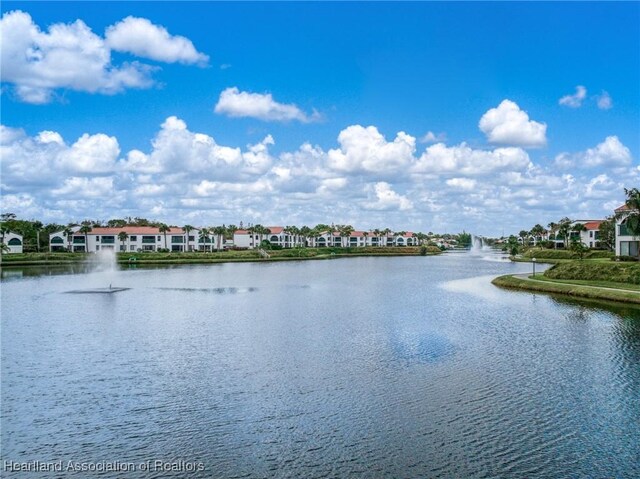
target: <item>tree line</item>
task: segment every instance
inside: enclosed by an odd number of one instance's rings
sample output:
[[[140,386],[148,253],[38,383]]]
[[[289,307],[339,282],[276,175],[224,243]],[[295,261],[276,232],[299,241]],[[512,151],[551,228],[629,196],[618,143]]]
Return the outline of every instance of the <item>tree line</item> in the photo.
[[[10,231],[23,235],[23,251],[28,252],[49,251],[49,235],[55,232],[62,232],[70,242],[74,227],[79,227],[77,233],[84,235],[87,242],[87,236],[94,228],[101,227],[117,228],[132,227],[155,227],[164,237],[165,249],[167,245],[167,234],[173,226],[161,222],[139,217],[116,218],[105,221],[88,219],[80,222],[72,222],[66,225],[55,223],[45,224],[38,220],[21,220],[13,213],[1,213],[0,218],[0,243],[4,244],[4,236]],[[273,232],[261,224],[250,224],[244,227],[242,221],[239,226],[226,224],[197,228],[188,224],[180,227],[188,238],[191,232],[198,230],[198,242],[204,245],[205,250],[212,251],[214,243],[218,250],[222,250],[225,240],[232,239],[236,230],[245,230],[250,234],[258,236],[258,245],[270,246],[267,237]],[[320,223],[313,227],[305,226],[285,226],[283,230],[291,239],[291,245],[305,246],[312,239],[316,239],[326,233],[338,235],[341,239],[341,246],[348,246],[348,239],[355,230],[353,226],[346,224],[342,225]],[[453,241],[462,246],[470,246],[472,236],[468,233],[436,235],[431,231],[427,233],[413,233],[419,245],[434,245],[433,238],[440,237],[447,241]],[[378,228],[363,232],[364,238],[373,237],[404,236],[407,232],[402,230],[394,231],[389,228]],[[123,231],[117,234],[118,240],[124,245],[129,235]],[[66,248],[72,249],[69,243]]]

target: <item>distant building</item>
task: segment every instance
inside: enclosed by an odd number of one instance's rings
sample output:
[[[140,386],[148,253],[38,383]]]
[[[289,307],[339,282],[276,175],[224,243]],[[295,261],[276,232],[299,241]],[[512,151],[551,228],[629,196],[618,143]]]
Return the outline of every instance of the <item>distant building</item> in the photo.
[[[571,233],[571,239],[578,239],[586,246],[590,248],[596,248],[600,246],[599,239],[599,226],[605,220],[577,220],[572,224],[583,224],[587,230],[576,233]]]
[[[376,234],[372,231],[354,231],[348,236],[343,237],[337,232],[326,231],[314,236],[305,237],[291,234],[282,226],[266,226],[270,233],[261,235],[247,229],[237,230],[234,234],[234,247],[252,249],[258,246],[261,241],[267,240],[270,244],[287,248],[300,246],[319,247],[355,247],[378,246],[414,246],[418,244],[417,238],[412,232],[407,232],[400,235],[393,233],[387,234]]]
[[[629,256],[638,257],[640,254],[640,237],[632,235],[626,225],[626,218],[624,214],[630,209],[625,205],[623,205],[615,210],[616,214],[622,215],[616,220],[616,235],[615,252],[616,256]]]
[[[2,236],[2,243],[8,247],[8,251],[5,253],[23,253],[23,236],[17,233],[11,232],[5,232]]]
[[[111,249],[121,252],[133,252],[156,251],[163,249],[180,252],[197,250],[210,251],[216,250],[218,238],[212,234],[202,236],[199,229],[191,229],[188,234],[181,228],[172,227],[165,234],[156,227],[138,226],[129,226],[112,228],[102,227],[94,227],[86,235],[80,232],[80,227],[72,227],[72,233],[67,237],[63,231],[55,232],[50,235],[50,251],[56,251],[67,250],[75,252],[96,252],[107,249]],[[119,239],[119,234],[126,233],[124,240]]]

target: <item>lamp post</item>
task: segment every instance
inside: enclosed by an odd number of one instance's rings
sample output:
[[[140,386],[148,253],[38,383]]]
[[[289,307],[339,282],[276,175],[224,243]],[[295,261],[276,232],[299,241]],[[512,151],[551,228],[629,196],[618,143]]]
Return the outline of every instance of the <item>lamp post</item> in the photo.
[[[536,257],[532,258],[533,273],[533,277],[535,277],[535,272],[536,258],[534,258]]]

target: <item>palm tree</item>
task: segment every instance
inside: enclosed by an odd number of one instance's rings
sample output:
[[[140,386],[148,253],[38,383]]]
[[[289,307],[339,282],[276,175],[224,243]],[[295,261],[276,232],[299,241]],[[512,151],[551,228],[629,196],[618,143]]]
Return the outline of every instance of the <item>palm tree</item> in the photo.
[[[573,233],[577,233],[577,236],[573,235],[572,241],[580,242],[581,243],[580,237],[580,233],[584,231],[588,231],[585,225],[581,223],[576,223],[576,224],[572,226],[571,231]]]
[[[44,226],[42,222],[38,221],[33,221],[32,225],[35,230],[36,234],[36,248],[37,252],[40,252],[40,232]]]
[[[624,189],[627,198],[623,209],[616,213],[615,218],[617,220],[623,220],[628,232],[633,236],[640,236],[640,190],[637,188],[628,189]]]
[[[289,240],[289,246],[291,246],[291,244],[293,237],[293,226],[285,226],[283,229],[283,233],[285,233],[285,241],[283,247],[287,247],[287,243],[286,239],[288,236]]]
[[[71,251],[71,243],[73,232],[73,231],[70,227],[66,227],[63,231],[63,235],[66,237],[67,241],[67,247],[68,251]]]
[[[391,235],[391,231],[389,228],[385,228],[385,229],[381,231],[381,233],[384,237],[385,238],[385,242],[384,246],[387,246],[388,244],[388,237],[390,233]]]
[[[529,232],[525,230],[521,230],[519,233],[519,235],[522,240],[522,245],[525,246],[526,246],[526,238],[528,237],[529,233]]]
[[[186,247],[185,251],[190,251],[189,242],[189,235],[190,231],[194,229],[194,227],[190,225],[184,225],[182,228],[182,229],[185,233],[185,242],[186,244],[185,249]]]
[[[9,229],[5,226],[3,225],[1,226],[0,227],[0,243],[4,244],[4,239],[6,234],[9,233]]]
[[[363,233],[364,241],[364,245],[366,248],[367,244],[367,237],[369,236],[369,232],[365,231]]]
[[[85,238],[85,252],[88,252],[88,233],[92,231],[92,227],[90,223],[88,222],[83,222],[83,223],[79,230],[78,229],[79,233],[84,234]]]
[[[207,244],[209,241],[210,230],[208,228],[204,227],[200,229],[199,238],[199,242],[203,244],[204,251],[206,252],[207,248]]]
[[[271,233],[271,231],[267,228],[259,224],[257,224],[253,226],[253,228],[254,234],[258,236],[258,241],[257,245],[254,246],[257,248],[261,248],[263,239],[263,235],[267,235]]]
[[[126,248],[123,247],[125,246],[124,244],[127,239],[128,239],[128,234],[124,231],[120,231],[122,232],[118,233],[118,238],[121,242],[122,250],[126,252]]]
[[[345,238],[349,237],[354,230],[354,228],[350,225],[339,225],[338,228],[337,228],[341,238],[341,246],[345,248],[344,242],[344,238]]]
[[[572,221],[568,217],[564,217],[559,221],[557,229],[559,234],[561,234],[563,238],[564,247],[567,248],[569,243],[569,233],[571,229]]]
[[[308,238],[311,234],[312,229],[307,226],[302,226],[299,232],[302,237],[303,241],[303,247],[307,247],[308,245]]]
[[[227,226],[226,231],[225,238],[233,241],[235,232],[239,229],[238,228],[236,225],[230,224],[232,225]]]
[[[222,244],[227,230],[224,224],[222,225],[213,227],[212,230],[213,233],[216,237],[217,250],[220,251],[222,250]]]
[[[531,230],[529,233],[533,238],[534,240],[534,245],[538,243],[538,240],[542,240],[542,236],[545,232],[544,228],[539,224],[536,224]]]
[[[553,240],[554,248],[555,250],[557,246],[556,239],[556,233],[559,225],[554,222],[550,222],[548,225],[549,231],[549,237],[553,236]]]
[[[167,244],[167,237],[166,233],[170,231],[170,227],[167,225],[163,223],[162,223],[158,225],[159,232],[164,234],[164,249],[168,249]]]

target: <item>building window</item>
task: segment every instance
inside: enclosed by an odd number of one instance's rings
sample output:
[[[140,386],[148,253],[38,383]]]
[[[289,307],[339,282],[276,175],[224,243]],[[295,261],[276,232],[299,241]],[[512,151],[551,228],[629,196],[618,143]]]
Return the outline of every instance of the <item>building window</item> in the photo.
[[[631,236],[631,235],[626,225],[626,224],[622,223],[624,224],[619,225],[619,235],[622,236]]]
[[[130,251],[135,251],[135,246],[133,245],[130,246]]]
[[[179,243],[178,244],[184,243],[184,237],[182,236],[172,236],[171,241],[172,245],[173,244]]]
[[[157,236],[157,241],[160,241],[161,240],[161,236]]]
[[[137,236],[133,235],[134,236],[130,236],[129,239],[131,241],[137,241]]]
[[[100,241],[104,244],[114,244],[115,242],[115,236],[102,236],[102,241]]]
[[[96,242],[100,242],[100,236],[96,236]]]
[[[17,246],[22,245],[22,243],[20,239],[16,238],[13,238],[8,241],[8,245],[11,246]]]
[[[640,242],[636,241],[620,241],[620,256],[638,256]]]
[[[593,237],[594,232],[593,231],[589,231],[589,234],[590,238],[594,238]]]
[[[142,236],[142,242],[143,244],[148,243],[155,243],[155,241],[154,236]]]
[[[195,240],[195,236],[191,236],[191,234],[188,238],[188,241],[191,242]]]

